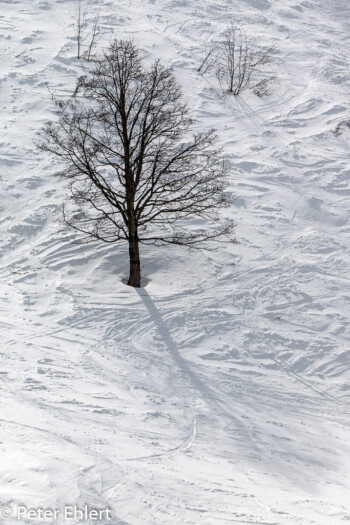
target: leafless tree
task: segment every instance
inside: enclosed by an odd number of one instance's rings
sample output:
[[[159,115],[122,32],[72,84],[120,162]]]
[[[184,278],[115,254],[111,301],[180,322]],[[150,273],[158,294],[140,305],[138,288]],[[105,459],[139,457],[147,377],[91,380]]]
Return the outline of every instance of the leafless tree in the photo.
[[[232,24],[227,26],[224,32],[223,39],[214,44],[205,50],[203,59],[198,70],[203,75],[214,70],[217,78],[223,89],[228,91],[236,96],[240,94],[250,86],[253,79],[260,68],[271,60],[272,48],[264,51],[255,47],[252,42],[243,31],[236,29]]]
[[[100,13],[98,10],[98,12],[93,20],[92,26],[91,33],[90,41],[85,55],[88,62],[91,58],[96,42],[97,37],[99,20]]]
[[[226,87],[230,93],[236,96],[243,92],[250,86],[253,76],[259,68],[271,60],[271,49],[264,51],[253,49],[253,45],[244,32],[236,29],[232,24],[226,28],[224,35],[224,40],[218,59],[217,76],[221,85]]]
[[[90,69],[80,83],[77,96],[66,104],[57,124],[47,123],[39,135],[39,148],[54,155],[65,162],[61,177],[69,182],[70,198],[63,208],[64,219],[66,223],[85,235],[87,239],[96,239],[110,243],[126,241],[129,247],[130,273],[128,284],[138,288],[141,284],[139,247],[140,243],[157,245],[172,244],[191,246],[232,234],[233,223],[219,220],[218,209],[229,204],[230,196],[227,191],[227,172],[218,160],[219,151],[215,146],[216,137],[213,131],[190,134],[192,123],[187,105],[183,101],[182,92],[171,71],[157,61],[147,70],[143,64],[139,51],[133,42],[116,40],[102,56],[87,64]],[[200,219],[196,226],[186,228],[187,221],[195,216]]]
[[[99,19],[100,14],[98,10],[98,12],[93,19],[91,29],[89,32],[88,16],[88,12],[86,2],[85,0],[75,0],[75,9],[77,44],[77,58],[79,59],[83,57],[90,61],[92,54],[97,39]],[[83,46],[88,39],[88,43],[86,45],[87,48],[83,54],[82,50]]]
[[[81,57],[81,51],[83,43],[86,38],[86,33],[85,35],[86,29],[86,5],[84,0],[75,0],[76,18],[76,24],[77,46],[77,58],[80,59]]]

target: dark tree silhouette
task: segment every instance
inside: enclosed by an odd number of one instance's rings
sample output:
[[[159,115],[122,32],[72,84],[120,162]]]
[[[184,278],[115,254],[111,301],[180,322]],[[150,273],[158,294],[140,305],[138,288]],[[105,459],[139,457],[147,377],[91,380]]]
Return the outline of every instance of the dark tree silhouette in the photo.
[[[59,176],[69,181],[70,197],[63,207],[63,215],[66,223],[91,238],[108,242],[127,241],[129,246],[130,266],[129,285],[139,287],[141,283],[139,244],[176,244],[189,246],[228,235],[234,230],[232,222],[219,222],[218,209],[228,205],[229,197],[225,191],[227,183],[227,172],[218,161],[219,150],[215,146],[216,137],[213,131],[188,135],[192,122],[180,88],[171,72],[157,61],[149,70],[144,67],[137,48],[132,41],[115,41],[103,55],[89,63],[90,71],[79,79],[74,98],[62,105],[59,121],[47,123],[39,134],[39,148],[60,158],[66,166]],[[193,217],[201,218],[202,227],[186,229],[186,223]]]

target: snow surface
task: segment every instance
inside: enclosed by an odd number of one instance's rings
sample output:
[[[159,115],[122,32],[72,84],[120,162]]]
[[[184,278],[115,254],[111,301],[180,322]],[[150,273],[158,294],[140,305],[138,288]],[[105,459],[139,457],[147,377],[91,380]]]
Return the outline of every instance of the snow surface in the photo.
[[[122,283],[127,271],[126,246],[76,245],[72,233],[61,230],[59,208],[66,190],[54,176],[60,164],[36,151],[33,137],[46,120],[57,118],[47,85],[58,101],[70,95],[82,65],[75,57],[73,0],[0,0],[0,128],[1,232],[0,503],[4,505],[62,509],[66,503],[113,509],[112,525],[131,524],[337,524],[350,520],[349,239],[348,235],[350,130],[344,125],[342,135],[333,134],[337,124],[350,118],[350,6],[347,0],[116,0],[88,1],[91,19],[100,7],[101,46],[115,37],[133,37],[149,62],[158,57],[173,67],[196,117],[198,129],[216,127],[232,172],[233,207],[225,213],[236,220],[238,245],[223,245],[212,253],[168,248],[143,248],[144,289],[134,290]],[[219,34],[230,19],[264,46],[275,45],[274,60],[266,72],[277,77],[271,96],[260,99],[248,91],[238,99],[223,95],[214,80],[197,75],[203,45]],[[34,523],[13,518],[0,523]],[[61,515],[53,523],[65,523]]]

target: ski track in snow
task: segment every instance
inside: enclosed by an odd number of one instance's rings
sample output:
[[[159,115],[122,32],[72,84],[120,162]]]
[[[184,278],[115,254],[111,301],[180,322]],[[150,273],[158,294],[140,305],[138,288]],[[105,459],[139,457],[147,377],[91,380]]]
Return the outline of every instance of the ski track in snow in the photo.
[[[70,96],[82,67],[75,57],[73,0],[2,0],[0,18],[0,110],[1,255],[0,444],[1,449],[0,504],[62,509],[66,503],[113,509],[113,525],[198,524],[335,525],[350,520],[349,491],[350,486],[349,325],[349,129],[337,137],[333,134],[338,123],[349,119],[350,76],[349,49],[350,8],[346,0],[209,0],[203,4],[189,0],[88,0],[91,17],[99,5],[101,25],[100,45],[107,45],[113,37],[133,37],[148,62],[158,58],[172,66],[201,128],[216,128],[232,171],[233,203],[228,213],[237,223],[238,245],[224,245],[212,253],[176,249],[143,249],[144,288],[135,291],[122,284],[127,271],[125,246],[77,245],[71,232],[63,232],[57,220],[66,189],[54,176],[60,165],[35,151],[34,136],[46,120],[56,118],[53,101]],[[271,96],[259,99],[247,91],[241,98],[224,97],[214,79],[199,77],[197,70],[203,45],[221,32],[229,18],[263,44],[276,49],[268,72],[276,77]],[[30,523],[13,519],[5,523]],[[54,525],[65,523],[60,515]]]

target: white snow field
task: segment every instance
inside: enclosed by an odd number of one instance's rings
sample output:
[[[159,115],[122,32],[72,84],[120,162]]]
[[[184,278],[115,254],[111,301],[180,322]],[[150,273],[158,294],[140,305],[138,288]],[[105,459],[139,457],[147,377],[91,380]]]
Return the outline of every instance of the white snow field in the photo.
[[[100,47],[115,38],[133,38],[148,63],[157,58],[172,66],[196,118],[197,129],[216,128],[232,171],[233,206],[224,213],[235,220],[238,244],[221,245],[213,252],[147,247],[142,250],[144,287],[138,290],[126,286],[127,254],[125,245],[76,244],[72,232],[64,231],[58,219],[66,188],[55,176],[61,165],[35,149],[35,135],[44,122],[57,117],[49,89],[59,101],[71,95],[82,64],[76,58],[74,0],[0,0],[0,155],[1,207],[0,324],[0,507],[0,524],[76,524],[84,521],[63,517],[64,505],[112,510],[112,518],[88,519],[83,523],[169,525],[198,524],[334,525],[350,521],[350,477],[349,210],[350,92],[350,6],[348,0],[127,0],[87,1],[91,19],[100,8]],[[274,45],[274,59],[265,72],[277,77],[270,96],[259,98],[249,90],[237,98],[223,94],[214,78],[202,78],[197,72],[204,44],[219,35],[230,20],[266,47]],[[58,510],[57,517],[47,521],[17,513],[18,506]],[[345,122],[338,137],[333,133],[339,122]]]

